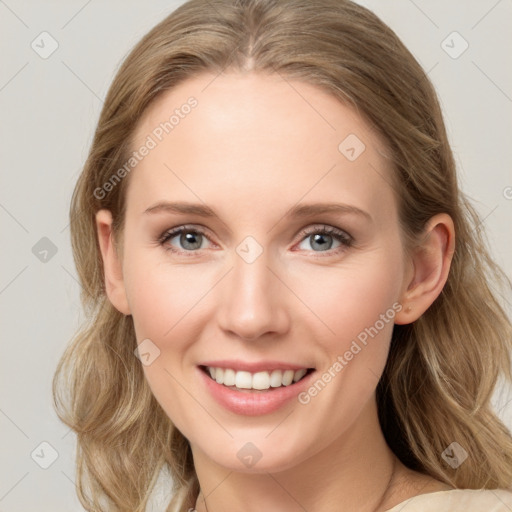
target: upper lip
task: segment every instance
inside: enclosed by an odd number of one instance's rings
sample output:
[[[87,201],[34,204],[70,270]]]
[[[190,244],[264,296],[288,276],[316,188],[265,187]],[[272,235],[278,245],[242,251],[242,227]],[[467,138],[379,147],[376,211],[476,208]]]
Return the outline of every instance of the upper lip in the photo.
[[[276,361],[267,361],[249,362],[237,360],[220,360],[216,361],[209,361],[203,362],[198,366],[204,366],[217,368],[232,369],[235,371],[246,371],[251,373],[255,373],[263,371],[284,370],[293,370],[308,369],[313,367],[306,365],[300,365]]]

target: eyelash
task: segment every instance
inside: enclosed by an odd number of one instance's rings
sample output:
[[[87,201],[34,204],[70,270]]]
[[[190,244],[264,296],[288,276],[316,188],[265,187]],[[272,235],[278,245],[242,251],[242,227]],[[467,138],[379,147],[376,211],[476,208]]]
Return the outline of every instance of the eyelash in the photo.
[[[335,255],[353,245],[354,239],[347,233],[332,226],[328,226],[322,225],[322,227],[309,227],[302,230],[299,234],[301,238],[300,243],[309,236],[317,234],[328,235],[341,243],[340,247],[323,251],[309,251],[316,253],[319,257],[323,257],[322,252],[329,256]],[[183,254],[192,257],[201,250],[199,249],[186,251],[177,249],[166,242],[183,233],[191,233],[200,234],[210,240],[205,231],[199,228],[184,225],[166,231],[157,239],[158,243],[165,249],[177,254]]]

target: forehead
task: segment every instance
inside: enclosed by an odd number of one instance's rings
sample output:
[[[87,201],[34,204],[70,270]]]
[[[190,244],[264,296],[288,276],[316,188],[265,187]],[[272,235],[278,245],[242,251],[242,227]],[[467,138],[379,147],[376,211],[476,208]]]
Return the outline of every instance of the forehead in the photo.
[[[277,74],[273,75],[228,73],[219,75],[203,74],[188,80],[161,95],[148,109],[138,124],[133,145],[134,151],[151,140],[151,149],[139,162],[130,178],[129,196],[141,203],[160,198],[165,190],[170,194],[180,194],[191,200],[224,193],[233,199],[245,197],[249,202],[262,204],[278,197],[293,204],[307,193],[311,200],[321,199],[328,192],[334,201],[341,191],[349,200],[351,195],[358,195],[367,202],[386,198],[386,193],[378,195],[384,186],[389,187],[390,164],[384,155],[386,151],[384,142],[355,110],[343,104],[336,98],[314,85],[286,79]]]
[[[190,122],[182,122],[190,115],[193,125],[201,124],[204,129],[196,132],[198,138],[206,132],[209,138],[217,132],[220,137],[228,136],[223,143],[242,138],[245,134],[268,147],[284,143],[285,138],[316,143],[321,139],[330,140],[339,138],[351,130],[371,144],[384,148],[384,144],[355,110],[341,103],[339,99],[314,85],[285,78],[278,74],[244,73],[232,73],[217,75],[204,73],[183,82],[174,88],[163,93],[148,108],[138,124],[135,136],[135,144],[142,142],[145,136],[156,131],[155,137],[160,138],[158,129],[162,123],[171,122],[161,135],[165,138],[177,138]],[[196,106],[189,108],[192,99]]]

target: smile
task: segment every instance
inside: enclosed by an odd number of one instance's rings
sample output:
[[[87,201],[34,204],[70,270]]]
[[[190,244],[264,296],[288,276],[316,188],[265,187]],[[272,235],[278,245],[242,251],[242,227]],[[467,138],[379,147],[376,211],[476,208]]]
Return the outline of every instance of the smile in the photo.
[[[297,396],[309,386],[316,373],[314,368],[302,368],[298,367],[283,369],[274,368],[267,371],[262,370],[262,365],[238,364],[245,367],[244,371],[207,365],[201,365],[196,367],[198,374],[206,392],[222,407],[238,415],[253,416],[269,414],[276,411],[289,404],[294,404]],[[259,366],[252,372],[248,371],[247,366]],[[222,383],[217,382],[217,378],[223,381]],[[271,386],[271,380],[276,386]],[[233,381],[234,385],[228,385]],[[228,379],[226,384],[226,374]],[[296,376],[298,380],[294,382]]]
[[[228,388],[238,390],[267,390],[271,388],[279,388],[284,386],[288,386],[299,381],[309,372],[313,371],[313,369],[304,368],[296,370],[281,370],[277,369],[252,373],[247,371],[236,371],[233,369],[207,366],[203,366],[202,369],[209,374],[212,379]]]

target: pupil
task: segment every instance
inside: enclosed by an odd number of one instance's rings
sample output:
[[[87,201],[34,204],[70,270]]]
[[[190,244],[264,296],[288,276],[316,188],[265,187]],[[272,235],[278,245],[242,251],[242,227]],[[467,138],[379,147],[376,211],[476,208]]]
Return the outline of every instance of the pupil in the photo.
[[[188,249],[195,249],[199,248],[201,244],[201,239],[200,241],[201,234],[198,233],[196,234],[188,232],[181,235],[181,241],[182,245],[186,248],[186,244],[191,244],[192,246],[191,248],[189,245]],[[332,245],[332,238],[330,235],[320,234],[314,234],[313,237],[313,241],[312,246],[317,243],[317,247],[321,250],[329,250]],[[325,241],[326,237],[330,238],[330,243]],[[194,239],[198,236],[198,240]]]
[[[331,235],[320,234],[316,234],[312,236],[314,237],[312,246],[314,247],[315,242],[316,243],[320,243],[319,248],[322,250],[327,250],[331,248],[332,244],[332,237],[329,236]],[[331,243],[327,243],[327,248],[326,246],[325,237],[327,237],[331,238]]]
[[[200,238],[199,241],[200,242],[194,241],[195,236],[196,237],[201,237],[201,235],[199,234],[195,234],[188,232],[190,233],[182,234],[181,241],[181,242],[184,247],[188,249],[196,249],[200,247],[201,243]],[[192,247],[188,246],[188,248],[186,244],[192,244]]]

